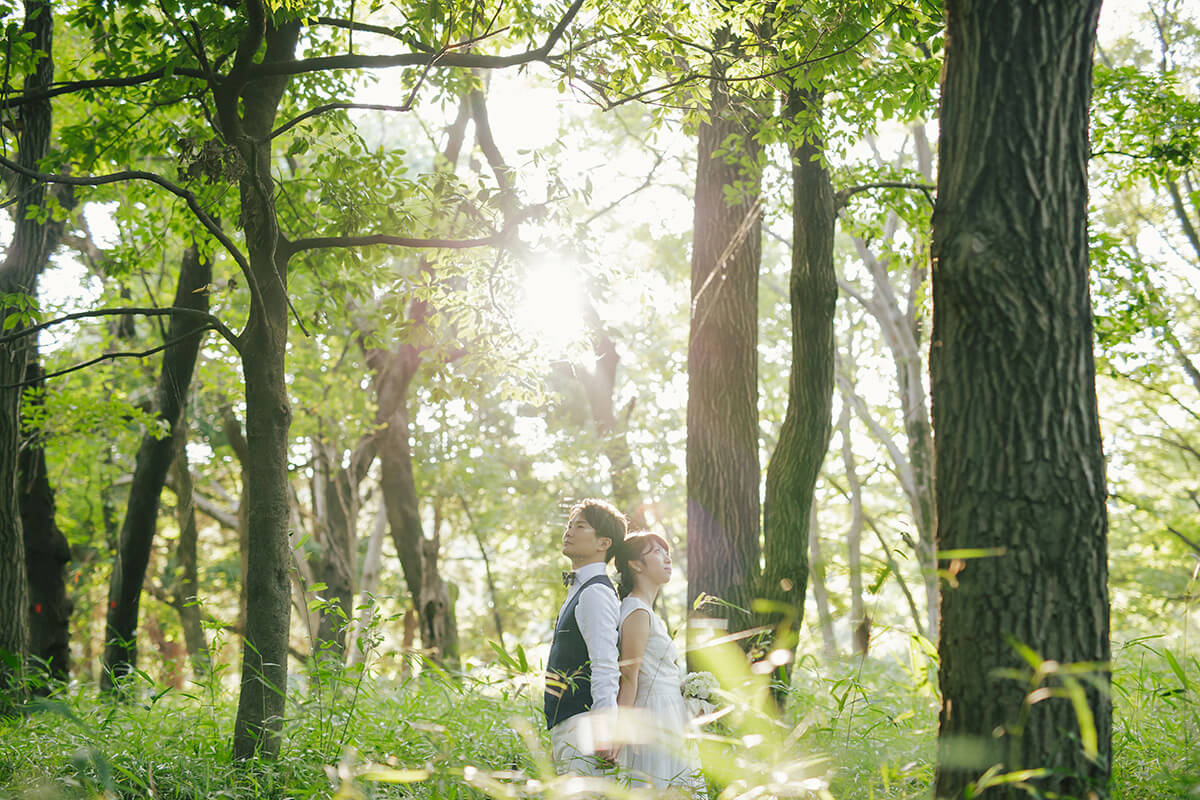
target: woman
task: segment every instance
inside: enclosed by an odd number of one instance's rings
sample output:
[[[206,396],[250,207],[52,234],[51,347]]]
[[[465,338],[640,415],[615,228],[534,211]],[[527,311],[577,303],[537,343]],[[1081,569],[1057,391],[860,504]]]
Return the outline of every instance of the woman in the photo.
[[[640,531],[627,536],[615,559],[620,578],[618,592],[622,599],[620,610],[620,682],[617,701],[619,706],[633,706],[644,711],[631,727],[638,732],[638,742],[626,745],[620,752],[619,762],[629,773],[633,784],[681,791],[690,797],[707,798],[705,783],[699,772],[694,750],[685,739],[690,720],[681,692],[677,652],[664,623],[652,610],[661,588],[670,580],[672,570],[669,546],[661,536],[647,531]]]

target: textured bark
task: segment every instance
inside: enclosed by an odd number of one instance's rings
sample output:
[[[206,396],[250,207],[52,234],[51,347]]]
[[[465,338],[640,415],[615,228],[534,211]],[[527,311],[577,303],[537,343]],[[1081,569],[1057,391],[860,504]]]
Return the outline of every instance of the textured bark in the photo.
[[[240,632],[245,630],[247,599],[247,582],[245,578],[248,572],[249,532],[249,519],[248,470],[249,460],[248,447],[241,423],[231,406],[224,406],[222,410],[222,427],[226,440],[232,449],[240,467],[240,488],[237,506],[236,522],[234,527],[238,535],[239,551],[240,583],[237,628]]]
[[[730,102],[724,83],[713,82],[710,118],[699,130],[690,298],[691,308],[688,361],[689,388],[687,409],[688,591],[689,609],[702,592],[746,610],[746,614],[721,604],[707,604],[700,613],[726,619],[732,631],[750,627],[749,607],[758,577],[760,519],[757,388],[757,286],[761,252],[760,175],[755,165],[747,175],[742,164],[758,165],[760,146],[753,140],[758,118],[745,104]],[[732,204],[726,202],[726,191],[738,183],[744,190]],[[732,149],[721,156],[718,151],[732,141]]]
[[[341,614],[330,608],[320,614],[316,647],[332,650],[340,659],[344,653],[348,623],[353,617],[354,598],[356,589],[354,572],[357,564],[357,532],[359,508],[359,486],[375,456],[375,437],[367,436],[359,443],[351,454],[346,468],[340,467],[341,451],[333,449],[329,443],[314,441],[313,446],[317,458],[313,485],[315,540],[321,552],[312,562],[314,580],[324,583],[328,589],[321,593],[324,598],[337,604]]]
[[[55,496],[48,479],[45,452],[39,441],[27,439],[19,455],[20,491],[19,495],[31,613],[30,620],[30,655],[44,664],[50,677],[61,682],[69,679],[70,655],[69,623],[73,605],[67,594],[64,570],[71,557],[69,543],[57,524],[55,517]],[[36,380],[40,389],[42,370],[33,353],[26,374],[26,380]]]
[[[21,391],[17,386],[25,377],[28,353],[34,342],[27,336],[0,346],[0,715],[6,711],[8,692],[20,680],[30,648],[29,593],[26,570],[26,558],[17,483],[19,450],[21,441],[20,408]],[[47,227],[19,213],[14,221],[13,236],[0,270],[0,294],[35,295],[37,278],[47,262],[49,247]],[[17,161],[24,167],[35,170],[48,150],[51,132],[51,108],[48,100],[22,106],[22,129],[18,137]],[[27,0],[23,33],[31,34],[30,47],[51,54],[53,20],[50,3],[43,0]],[[13,195],[21,199],[21,208],[44,206],[46,187],[19,174],[13,181]],[[49,55],[39,60],[23,86],[27,93],[49,86],[53,79],[53,60]],[[0,323],[14,310],[0,301]],[[19,326],[6,332],[19,332]]]
[[[207,671],[210,665],[210,656],[202,623],[202,617],[199,600],[198,557],[198,530],[196,515],[195,493],[186,453],[188,427],[186,417],[181,418],[174,437],[173,487],[177,497],[177,517],[180,533],[175,555],[177,573],[172,591],[172,604],[179,615],[188,655],[194,673],[198,675]]]
[[[292,417],[286,385],[286,347],[288,331],[287,262],[278,226],[271,169],[270,136],[287,77],[255,80],[241,90],[241,116],[238,98],[224,86],[214,91],[222,135],[238,149],[247,170],[239,186],[251,281],[256,288],[246,326],[239,339],[246,390],[246,482],[248,534],[245,580],[247,602],[240,691],[232,751],[236,759],[278,757],[286,702],[288,639],[290,622],[288,434]],[[263,63],[293,60],[300,24],[289,20],[278,27],[268,19]]]
[[[933,338],[931,354],[933,421],[938,449],[936,470],[938,552],[975,548],[996,551],[995,556],[943,561],[955,580],[943,589],[939,676],[942,693],[936,797],[956,798],[992,764],[1004,771],[1050,768],[1050,774],[1027,781],[1041,795],[1106,797],[1111,755],[1111,703],[1108,693],[1084,684],[1100,755],[1092,762],[1081,751],[1081,721],[1065,693],[1066,678],[1052,673],[1039,682],[1051,695],[1030,694],[1029,683],[996,674],[998,669],[1030,670],[1013,645],[1017,642],[1056,664],[1097,664],[1091,676],[1104,685],[1110,656],[1106,550],[1105,472],[1095,398],[1087,243],[1088,104],[1099,0],[982,4],[955,0],[947,4],[948,46],[941,108],[940,173],[933,227]],[[1027,797],[1026,788],[1010,784],[990,790],[988,797]]]
[[[767,471],[763,512],[764,568],[759,594],[778,608],[765,616],[764,623],[778,626],[776,646],[794,650],[797,630],[802,621],[809,568],[809,529],[816,483],[830,441],[835,356],[834,323],[837,295],[837,280],[833,256],[835,209],[831,181],[823,160],[822,143],[815,132],[790,149],[793,184],[793,245],[789,289],[792,335],[787,409]],[[798,124],[799,117],[819,118],[820,94],[790,91],[786,116]],[[791,661],[776,670],[780,684],[789,684]]]
[[[116,689],[122,678],[132,672],[137,662],[137,627],[141,593],[157,526],[161,493],[175,453],[173,437],[180,420],[189,390],[202,335],[197,334],[164,351],[161,372],[155,388],[155,404],[159,418],[169,426],[169,434],[159,439],[150,431],[144,435],[136,456],[134,473],[109,588],[104,660],[101,685],[105,691]],[[211,281],[211,263],[192,245],[183,255],[173,308],[208,311],[208,294],[203,290]],[[182,316],[172,316],[166,337],[169,342],[195,329],[195,321]]]

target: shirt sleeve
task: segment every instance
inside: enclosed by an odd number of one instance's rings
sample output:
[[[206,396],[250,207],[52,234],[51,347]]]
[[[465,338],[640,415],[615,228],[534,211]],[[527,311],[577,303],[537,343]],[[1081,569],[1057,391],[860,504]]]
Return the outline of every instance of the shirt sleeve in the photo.
[[[619,683],[618,654],[618,617],[619,605],[615,594],[608,586],[594,585],[582,590],[576,610],[576,620],[587,648],[591,667],[592,709],[615,707]]]

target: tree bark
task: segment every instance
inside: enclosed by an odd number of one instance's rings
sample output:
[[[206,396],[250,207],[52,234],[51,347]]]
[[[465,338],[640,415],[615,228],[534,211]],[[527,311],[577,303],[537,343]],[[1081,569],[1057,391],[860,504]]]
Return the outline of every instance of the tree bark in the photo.
[[[699,129],[690,297],[691,305],[688,362],[689,387],[687,408],[688,608],[693,608],[701,592],[733,605],[709,603],[701,610],[704,615],[725,619],[731,631],[749,629],[751,596],[758,577],[760,518],[757,389],[757,305],[759,264],[761,256],[760,148],[754,137],[759,118],[745,103],[731,103],[726,83],[713,80],[711,116]],[[725,195],[737,185],[742,188],[735,201],[728,204]],[[732,142],[732,148],[722,155],[718,152]],[[751,165],[749,175],[743,168],[744,162]]]
[[[289,80],[286,76],[254,80],[241,89],[239,97],[224,84],[214,91],[222,136],[237,147],[247,171],[240,181],[241,212],[249,256],[252,301],[248,321],[239,341],[246,389],[246,477],[248,533],[245,581],[247,602],[240,691],[232,751],[236,760],[257,756],[271,760],[278,757],[286,702],[290,616],[288,434],[292,415],[286,385],[286,348],[288,331],[287,256],[282,248],[274,197],[270,137],[281,98]],[[267,20],[262,64],[293,60],[299,31],[299,22]],[[260,4],[256,13],[266,13]]]
[[[383,496],[391,534],[419,620],[422,645],[429,653],[431,659],[442,666],[457,667],[459,657],[453,607],[449,591],[438,570],[439,540],[426,537],[421,519],[410,445],[411,423],[408,408],[408,395],[412,380],[420,363],[420,355],[416,345],[404,344],[391,351],[376,349],[368,353],[368,363],[375,372],[374,382],[377,396],[377,421],[381,426],[379,452]],[[424,311],[415,303],[414,319],[423,319]]]
[[[44,448],[34,439],[25,443],[19,455],[20,503],[30,607],[30,654],[44,663],[50,677],[64,682],[69,678],[70,656],[69,622],[74,603],[67,597],[64,569],[71,556],[68,542],[56,523],[54,493],[49,483]],[[27,380],[37,380],[36,386],[41,387],[42,370],[34,353],[29,363],[26,375]]]
[[[832,187],[817,131],[813,131],[790,150],[793,184],[793,242],[789,292],[792,334],[792,349],[786,413],[767,470],[763,516],[764,568],[759,594],[776,606],[762,621],[777,627],[775,647],[786,648],[793,657],[803,613],[808,577],[809,531],[815,487],[831,436],[835,351],[833,323],[837,297],[837,280],[833,256],[835,209]],[[821,97],[818,92],[791,90],[785,116],[796,125],[803,118],[819,120]],[[791,658],[775,671],[778,682],[786,686],[790,679]]]
[[[48,480],[45,453],[40,441],[27,439],[19,454],[20,504],[31,612],[30,623],[30,655],[42,662],[51,678],[61,681],[69,680],[70,656],[70,638],[69,625],[73,604],[67,595],[64,570],[71,557],[69,544],[56,522],[54,492]],[[43,387],[41,377],[43,373],[35,352],[31,354],[25,379],[38,381],[32,386]]]
[[[25,376],[28,354],[34,343],[30,337],[22,337],[0,347],[0,716],[8,711],[8,702],[21,694],[20,684],[30,649],[29,593],[18,487],[18,454],[21,442],[20,385]],[[47,262],[49,247],[47,226],[20,212],[14,221],[13,237],[0,270],[0,295],[35,296],[37,279]],[[26,0],[23,33],[31,36],[29,43],[34,50],[45,53],[25,80],[24,91],[34,94],[53,82],[52,36],[53,24],[51,4],[46,0]],[[51,132],[51,108],[48,100],[26,104],[22,109],[17,158],[22,166],[35,171],[48,151]],[[14,196],[21,198],[21,208],[44,206],[46,186],[23,175],[14,177]],[[8,302],[0,299],[0,323],[17,310]],[[7,331],[13,333],[22,329],[20,324]]]
[[[325,584],[324,598],[335,603],[341,614],[330,608],[322,610],[319,618],[316,648],[332,650],[340,659],[344,656],[347,630],[352,619],[355,593],[355,569],[357,565],[357,531],[359,507],[359,486],[375,455],[375,438],[371,435],[360,442],[352,453],[347,468],[340,467],[341,455],[327,442],[313,441],[316,463],[313,482],[315,539],[320,548],[320,554],[313,562],[314,579]]]
[[[952,581],[943,591],[939,675],[942,697],[935,793],[938,798],[956,798],[994,764],[1003,772],[1047,768],[1026,782],[1040,795],[1107,797],[1111,754],[1111,698],[1107,689],[1110,652],[1106,549],[1105,475],[1095,393],[1088,274],[1087,205],[1088,111],[1099,0],[1049,3],[1027,0],[992,5],[954,0],[947,4],[947,57],[941,107],[940,169],[932,248],[933,326],[931,361],[933,422],[936,438],[937,546]],[[1026,798],[1027,788],[1011,783],[991,789],[987,797]],[[1047,662],[1036,675],[1016,646],[1025,647]],[[1066,664],[1089,671],[1087,683],[1065,673]],[[1066,695],[1082,686],[1086,714]],[[1029,674],[1029,680],[1008,678],[1001,669]],[[1084,743],[1094,736],[1095,750],[1090,758]],[[977,550],[947,559],[947,551]]]
[[[169,426],[168,434],[160,438],[148,431],[143,437],[136,457],[134,474],[110,583],[106,623],[104,665],[101,680],[102,691],[118,689],[122,678],[132,672],[137,662],[137,626],[141,593],[155,533],[162,489],[175,454],[174,437],[189,390],[202,335],[197,334],[164,351],[162,369],[154,392],[158,418]],[[211,281],[211,264],[193,244],[184,253],[173,308],[208,311],[208,294],[203,290]],[[172,315],[166,341],[176,340],[195,327],[195,323],[186,317]]]

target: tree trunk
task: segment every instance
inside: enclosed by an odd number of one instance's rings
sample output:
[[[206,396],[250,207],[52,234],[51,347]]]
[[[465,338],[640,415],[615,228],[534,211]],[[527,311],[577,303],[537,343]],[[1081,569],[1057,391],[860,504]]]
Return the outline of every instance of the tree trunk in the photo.
[[[222,135],[239,149],[247,171],[240,181],[240,195],[253,295],[248,321],[239,341],[246,389],[246,475],[248,538],[245,576],[247,605],[240,690],[233,745],[234,759],[278,757],[286,702],[290,616],[288,434],[292,417],[286,385],[286,347],[288,331],[287,257],[278,228],[271,171],[270,134],[288,77],[254,80],[241,91],[243,116],[239,117],[239,99],[223,88],[215,91]],[[287,20],[280,28],[268,20],[263,63],[293,60],[300,24]]]
[[[955,0],[947,4],[947,56],[942,96],[939,186],[933,228],[932,266],[934,311],[931,361],[933,421],[937,445],[937,546],[952,581],[943,591],[939,675],[942,693],[936,797],[957,798],[992,765],[1004,772],[1046,768],[1049,772],[1026,781],[1040,795],[1106,797],[1111,755],[1111,700],[1107,689],[1110,652],[1107,586],[1105,476],[1095,394],[1088,274],[1087,207],[1088,111],[1099,0],[1048,3],[1029,0],[986,5]],[[1011,783],[992,789],[988,797],[1027,798],[1025,786]],[[1083,681],[1060,668],[1077,664],[1090,674]],[[1028,660],[1048,659],[1036,675]],[[1032,677],[1015,679],[1000,670],[1016,671]],[[1071,692],[1087,704],[1072,705]]]
[[[175,479],[174,483],[177,499],[177,517],[180,533],[175,553],[177,574],[172,590],[173,604],[179,615],[189,659],[194,673],[198,675],[208,671],[210,660],[199,601],[198,558],[198,529],[195,512],[194,491],[186,450],[188,429],[186,416],[182,416],[176,429],[174,461],[173,466]]]
[[[241,423],[231,406],[226,405],[222,409],[222,427],[226,440],[235,454],[240,468],[240,489],[238,498],[236,531],[238,535],[240,579],[237,629],[244,632],[245,628],[247,597],[247,582],[245,577],[248,572],[249,532],[249,521],[248,468],[249,460],[248,447]]]
[[[699,132],[690,297],[691,305],[688,362],[689,386],[687,410],[687,568],[689,609],[702,592],[734,605],[706,604],[701,613],[726,620],[730,630],[745,630],[751,623],[749,608],[758,575],[760,518],[757,389],[757,305],[759,264],[761,255],[760,147],[753,137],[759,118],[743,104],[730,102],[725,82],[713,81],[710,120],[701,124]],[[736,184],[744,188],[733,203],[726,202],[726,195]],[[725,155],[715,155],[733,141]],[[753,165],[747,175],[743,162]]]
[[[833,192],[820,141],[815,131],[791,149],[793,188],[793,244],[789,291],[792,332],[792,349],[786,413],[767,470],[763,519],[764,539],[764,572],[759,594],[776,606],[762,620],[778,628],[775,646],[794,654],[797,630],[802,622],[808,575],[809,530],[815,487],[831,436],[835,351],[833,323],[837,297],[837,281],[833,256],[835,218]],[[796,124],[800,118],[819,119],[820,94],[793,90],[788,95],[787,118]],[[790,680],[791,658],[777,668],[776,679],[785,686]]]
[[[330,650],[341,660],[345,652],[346,635],[353,613],[357,559],[357,526],[359,507],[358,487],[374,454],[373,437],[360,443],[352,455],[348,468],[341,468],[341,451],[333,451],[331,445],[314,440],[312,444],[316,455],[313,486],[316,540],[321,552],[313,562],[314,579],[327,587],[321,594],[325,599],[333,602],[340,611],[328,608],[321,611],[318,626],[316,648]],[[363,463],[363,447],[369,451],[371,458]]]
[[[18,452],[21,444],[20,383],[24,380],[28,353],[34,344],[27,335],[0,346],[0,715],[7,711],[7,693],[18,687],[30,649],[29,594],[18,488]],[[35,296],[37,279],[49,256],[47,227],[25,214],[16,214],[13,237],[0,270],[0,294]],[[46,0],[27,0],[23,33],[31,35],[30,47],[47,55],[39,60],[23,86],[31,94],[53,83],[52,35],[53,23],[51,4]],[[21,112],[22,129],[19,134],[17,160],[21,166],[34,170],[48,151],[51,132],[51,109],[49,99],[23,105]],[[20,208],[43,207],[46,185],[19,174],[14,180],[13,195],[21,199]],[[8,302],[0,302],[0,323],[16,310]],[[19,332],[24,325],[19,325],[3,331],[9,334]]]
[[[388,529],[386,510],[380,509],[373,527],[363,565],[360,582],[360,609],[347,642],[347,666],[352,666],[364,660],[366,652],[370,645],[363,638],[369,629],[376,609],[374,596],[378,587],[382,558],[383,542]]]
[[[614,341],[605,329],[594,307],[589,303],[583,315],[590,329],[595,363],[592,369],[577,365],[574,371],[584,389],[597,432],[601,439],[602,451],[608,460],[612,487],[611,500],[628,516],[630,531],[646,528],[645,510],[627,435],[628,417],[632,409],[632,400],[619,419],[615,408],[616,376],[619,358]]]
[[[160,438],[150,431],[144,435],[136,457],[134,474],[110,583],[105,637],[106,641],[101,686],[104,691],[115,690],[123,677],[134,670],[137,660],[136,638],[140,597],[157,525],[161,493],[175,453],[173,438],[183,412],[202,336],[198,333],[164,351],[162,368],[155,392],[158,417],[169,425],[169,434]],[[193,244],[184,252],[173,308],[208,311],[208,294],[203,290],[211,281],[211,264]],[[196,327],[190,318],[172,315],[166,341],[174,341]]]
[[[69,625],[73,604],[67,596],[64,569],[71,557],[69,543],[57,525],[55,514],[55,496],[48,479],[45,452],[39,440],[25,442],[19,455],[20,503],[30,607],[30,655],[44,663],[50,677],[60,681],[68,681],[70,664]],[[30,386],[43,387],[42,370],[34,351],[28,364],[26,380],[38,381]]]
[[[393,351],[373,350],[368,353],[368,363],[376,372],[374,381],[377,397],[377,422],[382,426],[379,450],[382,490],[391,534],[419,620],[422,645],[435,662],[443,666],[458,666],[457,639],[449,591],[438,572],[438,542],[425,536],[420,514],[410,445],[411,425],[407,402],[410,385],[420,362],[420,354],[415,346],[406,344]],[[418,308],[413,318],[421,318],[423,312]]]

